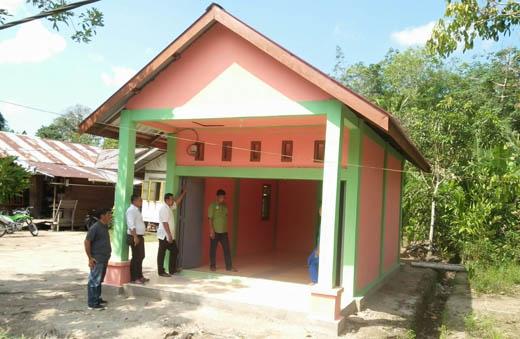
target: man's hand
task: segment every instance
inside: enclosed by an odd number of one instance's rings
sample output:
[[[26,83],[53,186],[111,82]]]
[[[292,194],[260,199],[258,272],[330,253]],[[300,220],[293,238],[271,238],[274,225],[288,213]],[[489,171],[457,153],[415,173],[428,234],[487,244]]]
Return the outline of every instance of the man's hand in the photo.
[[[214,239],[215,238],[215,234],[214,230],[210,230],[210,239]]]
[[[133,236],[134,245],[137,246],[139,244],[140,240],[140,238],[136,235]]]
[[[93,257],[90,257],[89,260],[88,265],[92,270],[94,267],[97,262]]]
[[[168,233],[167,238],[167,242],[169,243],[173,243],[173,239],[170,233],[169,235]]]

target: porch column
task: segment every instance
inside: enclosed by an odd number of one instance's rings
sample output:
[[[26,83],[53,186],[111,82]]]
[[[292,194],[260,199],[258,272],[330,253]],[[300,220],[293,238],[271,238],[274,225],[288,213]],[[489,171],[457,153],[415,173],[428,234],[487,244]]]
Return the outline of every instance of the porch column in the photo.
[[[130,112],[123,110],[121,113],[121,118],[119,132],[119,146],[118,175],[115,194],[114,229],[112,243],[112,257],[107,269],[106,284],[119,286],[130,281],[130,273],[128,257],[128,247],[126,237],[126,222],[125,218],[126,210],[130,203],[130,198],[133,193],[134,170],[136,135],[136,123],[131,119]]]
[[[328,320],[339,320],[341,316],[341,297],[342,289],[336,287],[337,265],[337,252],[339,220],[339,213],[341,166],[341,160],[344,125],[344,117],[341,104],[337,103],[327,114],[325,148],[325,154],[323,172],[322,203],[322,216],[320,228],[319,253],[319,272],[318,283],[312,291],[311,304],[311,310],[314,316]]]
[[[362,134],[359,127],[356,126],[349,129],[349,145],[346,175],[345,204],[343,244],[342,282],[346,303],[350,303],[353,299],[355,295],[356,265],[357,251],[359,208],[360,176],[361,172]]]
[[[171,193],[176,196],[178,194],[179,182],[179,177],[175,174],[176,158],[176,148],[177,140],[173,136],[173,134],[168,134],[166,137],[167,141],[166,158],[166,170],[165,193]],[[167,250],[164,262],[164,268],[166,272],[172,274],[175,272],[169,272],[170,252]],[[174,214],[176,229],[174,233],[178,235],[178,209]],[[163,200],[164,196],[159,199]],[[178,239],[176,239],[178,245]]]

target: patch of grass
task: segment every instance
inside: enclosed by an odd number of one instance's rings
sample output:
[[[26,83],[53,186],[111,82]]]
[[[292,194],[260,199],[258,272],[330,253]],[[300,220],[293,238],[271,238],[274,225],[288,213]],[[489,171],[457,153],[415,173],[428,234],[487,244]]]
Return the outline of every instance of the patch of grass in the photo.
[[[408,329],[404,334],[403,336],[398,336],[399,339],[414,339],[416,338],[416,334],[414,330],[410,329]]]
[[[486,317],[480,316],[478,317],[474,314],[470,314],[464,318],[465,328],[465,332],[470,335],[477,338],[490,339],[500,339],[505,338],[503,334],[498,330],[494,326],[494,320],[490,317]]]
[[[440,334],[439,335],[439,339],[448,339],[449,337],[449,331],[446,325],[442,325],[439,330]]]
[[[26,337],[24,336],[14,336],[10,334],[5,330],[1,328],[0,329],[0,339],[23,339]]]
[[[472,289],[480,293],[506,294],[510,295],[520,291],[520,264],[516,263],[506,263],[499,265],[492,266],[476,265],[471,267],[469,277]]]

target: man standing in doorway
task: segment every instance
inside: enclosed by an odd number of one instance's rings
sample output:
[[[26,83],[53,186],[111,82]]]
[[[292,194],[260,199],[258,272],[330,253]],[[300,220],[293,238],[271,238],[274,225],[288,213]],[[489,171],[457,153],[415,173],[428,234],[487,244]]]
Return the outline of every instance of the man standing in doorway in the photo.
[[[145,226],[140,209],[142,206],[142,198],[138,195],[132,195],[131,200],[131,204],[126,212],[127,230],[127,243],[131,246],[132,256],[130,266],[131,282],[139,284],[143,284],[150,279],[144,279],[142,269],[142,263],[145,256],[144,236],[145,232]]]
[[[220,243],[223,249],[225,260],[226,270],[235,272],[237,271],[232,265],[227,228],[227,219],[228,211],[225,202],[225,192],[223,189],[219,189],[216,194],[217,196],[216,201],[210,204],[208,211],[208,215],[210,231],[210,271],[216,271],[216,251],[218,243]]]
[[[88,257],[88,264],[90,269],[90,273],[88,277],[88,309],[101,310],[105,309],[106,302],[101,297],[102,288],[101,286],[105,276],[109,259],[111,255],[111,249],[110,238],[108,230],[108,226],[113,217],[110,209],[100,209],[94,214],[98,221],[90,227],[85,239],[84,244],[85,251]]]
[[[158,275],[164,277],[170,277],[172,274],[177,273],[177,262],[178,248],[175,239],[175,221],[173,212],[182,201],[187,191],[182,190],[180,196],[175,200],[173,193],[166,193],[164,197],[164,203],[159,209],[159,227],[157,231],[157,235],[159,242],[159,248],[157,258]],[[169,273],[166,273],[164,269],[164,261],[166,250],[169,250],[170,255],[169,262]]]

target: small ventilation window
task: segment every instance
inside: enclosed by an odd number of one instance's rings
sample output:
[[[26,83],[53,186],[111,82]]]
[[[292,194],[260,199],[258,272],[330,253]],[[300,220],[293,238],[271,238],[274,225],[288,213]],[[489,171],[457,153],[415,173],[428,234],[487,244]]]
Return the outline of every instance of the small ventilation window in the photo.
[[[293,144],[292,140],[283,140],[282,143],[282,162],[292,162],[293,148]]]
[[[232,160],[232,142],[230,141],[223,141],[222,144],[222,161],[228,161],[228,162]]]
[[[250,155],[250,161],[253,162],[259,162],[261,159],[261,142],[259,141],[253,141],[251,142]]]
[[[324,161],[325,149],[325,141],[323,140],[316,140],[314,143],[314,162],[322,162]]]
[[[271,185],[267,185],[265,183],[262,187],[262,196],[261,215],[261,219],[264,220],[269,220],[270,218],[271,197],[272,193],[272,189]]]
[[[204,159],[204,143],[202,142],[196,142],[195,145],[196,145],[196,149],[195,160],[198,161],[203,161]]]

